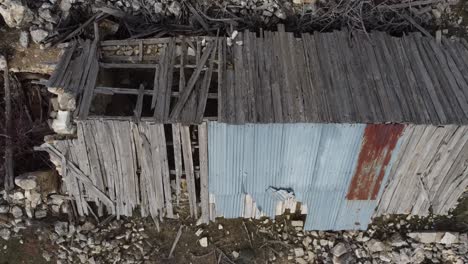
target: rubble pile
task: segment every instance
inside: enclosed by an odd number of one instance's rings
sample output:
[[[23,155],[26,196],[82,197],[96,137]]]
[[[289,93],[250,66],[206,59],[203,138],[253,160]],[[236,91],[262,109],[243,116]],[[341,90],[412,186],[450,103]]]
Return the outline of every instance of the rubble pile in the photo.
[[[251,27],[255,24],[270,25],[276,23],[282,23],[290,17],[297,17],[293,20],[301,21],[298,26],[302,27],[315,24],[319,27],[324,27],[334,21],[339,23],[338,17],[345,16],[350,12],[354,12],[363,6],[357,6],[355,1],[347,1],[327,0],[323,1],[309,0],[285,0],[281,1],[265,0],[234,0],[193,2],[189,8],[187,3],[179,0],[98,0],[94,1],[76,0],[38,0],[28,4],[20,0],[0,0],[0,14],[8,27],[23,29],[19,39],[22,47],[27,48],[31,39],[35,43],[42,44],[47,43],[47,39],[58,36],[67,27],[73,12],[79,10],[81,19],[84,12],[89,17],[105,8],[121,11],[136,18],[145,18],[156,23],[168,19],[172,24],[183,23],[188,20],[190,25],[199,22],[201,18],[206,23],[223,22],[234,25],[238,23]],[[423,3],[412,7],[403,1],[403,6],[398,6],[398,1],[395,2],[396,7],[390,6],[394,3],[388,3],[388,7],[374,9],[392,13],[403,10],[407,13],[418,18],[418,23],[430,24],[441,27],[442,21],[448,21],[458,28],[464,18],[452,11],[458,0],[442,0],[440,1],[418,1]],[[370,14],[359,18],[372,23],[381,22],[378,14],[368,13]],[[407,25],[411,24],[406,20]]]
[[[48,217],[46,216],[65,214],[69,212],[69,203],[65,202],[69,197],[58,194],[58,177],[55,171],[38,171],[21,175],[15,178],[15,183],[19,188],[9,193],[4,191],[0,192],[0,226],[4,227],[1,232],[2,234],[9,234],[12,232],[17,233],[31,223],[31,220],[38,220]],[[4,238],[9,236],[5,235]]]
[[[57,259],[57,263],[141,263],[141,261],[148,260],[152,247],[148,240],[148,236],[144,233],[145,229],[142,224],[134,221],[126,222],[122,220],[114,220],[105,227],[101,228],[96,226],[91,222],[87,221],[80,225],[75,226],[66,222],[56,222],[54,225],[54,232],[50,233],[49,238],[53,243],[59,246],[58,251],[46,252],[42,256],[47,260],[53,258]]]
[[[373,226],[366,231],[346,231],[338,232],[302,231],[302,221],[293,221],[293,225],[287,225],[281,222],[275,222],[271,228],[261,228],[259,232],[274,232],[278,241],[282,241],[288,250],[287,257],[289,261],[301,264],[306,263],[369,263],[421,263],[425,262],[436,263],[468,263],[468,233],[423,231],[421,232],[411,231],[410,216],[398,220],[394,223],[389,223],[394,227],[392,232],[385,233],[385,238],[377,235],[378,226]],[[274,254],[270,254],[270,261],[274,261],[283,254]]]
[[[290,221],[282,220],[249,220],[250,232],[254,227],[257,239],[251,248],[238,248],[226,253],[226,257],[235,262],[250,263],[256,257],[255,248],[269,248],[266,260],[270,263],[335,263],[360,263],[364,264],[379,263],[455,263],[460,264],[468,262],[468,233],[437,231],[417,231],[411,216],[400,216],[385,223],[385,226],[374,224],[366,231],[341,231],[331,232],[303,230],[304,222],[299,220]],[[60,263],[150,263],[156,259],[165,258],[168,254],[168,247],[174,242],[175,247],[178,239],[171,237],[166,241],[155,242],[151,236],[154,232],[154,227],[141,218],[123,219],[117,220],[110,216],[99,223],[92,218],[79,220],[79,224],[74,224],[61,220],[56,220],[40,228],[34,228],[35,235],[53,245],[53,249],[44,250],[41,255],[45,260]],[[0,241],[25,236],[28,232],[23,232],[33,221],[47,217],[51,219],[70,210],[65,202],[65,197],[53,193],[47,196],[37,195],[42,192],[39,182],[30,175],[25,175],[15,182],[21,189],[0,200]],[[217,250],[215,238],[230,236],[248,231],[240,224],[237,232],[230,232],[221,223],[213,223],[208,226],[192,224],[183,232],[186,239],[191,236],[196,243],[192,243],[193,250]],[[254,237],[253,233],[248,236],[251,244]],[[165,245],[163,250],[161,244]]]

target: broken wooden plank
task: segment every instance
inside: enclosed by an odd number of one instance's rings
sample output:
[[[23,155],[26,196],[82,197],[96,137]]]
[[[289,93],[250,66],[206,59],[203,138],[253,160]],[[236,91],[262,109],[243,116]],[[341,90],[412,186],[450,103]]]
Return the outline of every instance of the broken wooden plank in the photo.
[[[105,194],[95,186],[92,182],[76,165],[65,158],[66,157],[53,146],[48,143],[44,143],[38,148],[34,148],[37,150],[42,150],[46,151],[52,155],[53,155],[58,159],[66,159],[66,164],[67,168],[69,168],[74,171],[74,172],[76,176],[81,182],[89,187],[90,191],[92,191],[104,202],[110,207],[114,207],[114,202]]]
[[[211,54],[208,71],[204,74],[200,92],[199,97],[199,99],[196,111],[196,121],[194,122],[201,123],[204,115],[207,102],[209,89],[211,84],[212,75],[213,71],[215,58],[216,58],[218,42],[216,40],[214,43],[214,48]]]
[[[225,60],[226,56],[226,42],[224,38],[220,38],[218,41],[218,61],[217,65],[218,71],[218,84],[217,88],[218,98],[217,96],[218,108],[217,110],[218,120],[222,122],[226,120],[226,93],[226,83],[225,85],[226,80],[225,76],[226,68],[226,64]]]
[[[199,153],[200,167],[200,195],[201,213],[201,217],[202,223],[209,224],[209,187],[208,182],[209,178],[208,171],[208,137],[207,124],[208,123],[204,122],[198,126]]]
[[[63,79],[64,75],[67,71],[69,65],[73,55],[77,47],[78,46],[76,41],[73,41],[69,47],[67,47],[64,53],[61,57],[59,62],[56,67],[52,75],[49,79],[47,83],[47,87],[57,87],[58,83]]]
[[[110,87],[101,86],[97,86],[94,91],[95,94],[105,94],[109,95],[118,94],[139,95],[139,89],[126,88]],[[216,99],[218,98],[218,94],[216,93],[208,93],[208,98],[211,99]],[[146,88],[143,92],[144,95],[153,95],[154,91],[152,90],[146,90]],[[174,91],[171,94],[172,97],[179,97],[181,93]]]
[[[138,96],[136,106],[134,110],[135,119],[138,121],[140,120],[142,112],[143,105],[143,101],[144,93],[145,88],[143,84],[140,84],[140,86],[138,92]]]
[[[186,174],[187,187],[189,196],[190,210],[191,217],[198,218],[197,198],[196,195],[195,177],[193,163],[191,143],[190,134],[190,126],[181,126],[181,139],[184,161],[184,166]]]
[[[159,65],[155,65],[155,73],[153,85],[152,96],[151,109],[154,109],[156,104],[157,98],[157,94],[159,87],[159,81],[160,67]]]
[[[183,172],[182,163],[182,156],[181,141],[180,124],[172,124],[172,137],[173,141],[174,157],[176,185],[176,200],[178,205],[180,201],[181,189],[181,176]]]
[[[163,186],[164,190],[165,208],[167,218],[174,218],[171,189],[170,178],[169,168],[167,154],[166,138],[164,129],[164,125],[158,124],[156,127],[156,131],[158,136],[156,140],[158,140],[158,146],[160,153],[160,160]],[[151,140],[155,140],[154,138]]]

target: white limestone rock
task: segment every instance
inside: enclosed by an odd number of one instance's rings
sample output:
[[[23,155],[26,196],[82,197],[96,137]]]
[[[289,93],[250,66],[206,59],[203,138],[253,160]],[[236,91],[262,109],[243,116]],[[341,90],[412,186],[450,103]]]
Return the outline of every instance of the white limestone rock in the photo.
[[[0,0],[0,14],[7,25],[11,28],[19,28],[24,26],[29,23],[34,19],[34,15],[32,11],[22,2],[24,1],[16,0]]]

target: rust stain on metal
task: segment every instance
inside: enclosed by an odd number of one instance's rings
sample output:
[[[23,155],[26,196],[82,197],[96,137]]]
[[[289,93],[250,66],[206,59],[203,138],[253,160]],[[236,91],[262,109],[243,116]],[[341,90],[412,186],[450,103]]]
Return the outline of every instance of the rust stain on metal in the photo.
[[[361,148],[358,160],[356,171],[351,181],[346,198],[350,200],[376,200],[381,184],[385,174],[386,168],[390,161],[392,153],[405,126],[401,124],[368,124],[365,129]]]

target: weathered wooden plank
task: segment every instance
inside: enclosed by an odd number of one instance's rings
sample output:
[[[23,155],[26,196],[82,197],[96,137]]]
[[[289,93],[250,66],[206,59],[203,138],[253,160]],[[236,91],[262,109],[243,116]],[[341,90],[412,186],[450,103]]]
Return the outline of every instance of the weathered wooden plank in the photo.
[[[236,94],[235,87],[236,89],[235,82],[235,71],[232,69],[228,68],[226,71],[226,92],[225,101],[226,109],[225,118],[224,122],[233,123],[237,122],[236,121],[236,108],[235,104],[237,101],[235,97],[235,92]]]
[[[79,60],[80,60],[79,64],[80,66],[79,71],[74,74],[74,77],[72,81],[70,89],[74,91],[76,95],[81,95],[83,87],[84,87],[84,76],[87,76],[86,69],[87,71],[86,66],[88,58],[88,55],[90,51],[91,47],[91,40],[87,40],[82,44],[82,48],[81,53],[79,56]]]
[[[205,122],[198,126],[199,151],[200,169],[200,190],[201,212],[201,216],[202,222],[208,224],[209,222],[209,197],[208,182],[209,178],[208,171],[208,138],[207,123]]]
[[[162,210],[161,199],[162,192],[158,192],[156,184],[157,174],[158,176],[158,170],[154,167],[152,149],[147,136],[147,124],[141,122],[138,127],[139,131],[135,133],[137,133],[135,141],[136,141],[141,152],[138,156],[139,158],[141,169],[141,174],[140,181],[146,185],[141,185],[142,189],[142,196],[147,203],[149,213],[156,222],[159,216],[160,218],[160,211]]]
[[[95,127],[96,131],[96,140],[99,144],[100,148],[97,148],[99,157],[102,159],[102,164],[103,168],[102,172],[105,179],[107,192],[111,200],[115,201],[116,199],[115,176],[117,172],[116,171],[115,152],[112,140],[112,131],[108,123],[103,122],[99,121],[94,121],[87,120],[88,123],[92,122],[93,127]],[[113,214],[117,214],[115,207],[111,212]]]
[[[99,66],[97,54],[97,44],[99,40],[96,36],[90,47],[89,54],[87,54],[86,65],[84,66],[84,70],[82,78],[79,87],[84,87],[78,90],[83,90],[83,95],[80,100],[80,107],[79,111],[78,116],[82,119],[86,118],[89,112],[89,108],[92,100],[93,94],[93,90],[95,86],[98,74]]]
[[[211,84],[212,75],[214,66],[215,59],[217,54],[217,49],[218,43],[215,41],[213,45],[215,46],[211,54],[210,60],[209,63],[208,71],[204,74],[202,83],[201,84],[201,88],[199,96],[198,104],[196,110],[196,117],[195,122],[200,123],[201,123],[203,118],[207,102],[209,89]]]
[[[464,63],[468,58],[468,54],[465,50],[461,50],[462,44],[455,42],[449,43],[447,39],[443,38],[442,41],[446,50],[446,54],[447,52],[450,54],[451,58],[456,65],[453,65],[450,59],[449,61],[450,65],[453,70],[458,74],[462,74],[464,81],[465,79],[465,85],[460,84],[465,97],[468,101],[468,88],[465,86],[468,82],[468,65]]]
[[[287,118],[286,114],[288,110],[283,108],[286,108],[283,102],[285,99],[283,96],[283,89],[285,89],[284,78],[283,66],[281,51],[281,43],[279,35],[277,32],[268,32],[267,36],[270,38],[268,42],[272,44],[269,48],[269,60],[271,67],[272,71],[270,74],[270,81],[272,89],[272,102],[274,113],[274,122],[280,123],[287,122]]]
[[[181,126],[181,138],[184,161],[184,167],[186,174],[187,187],[189,195],[190,211],[191,216],[198,219],[198,209],[196,199],[196,192],[195,179],[193,163],[191,143],[190,134],[190,130],[189,126]]]
[[[396,63],[394,56],[392,56],[391,51],[395,49],[389,48],[390,38],[383,34],[378,32],[378,36],[376,39],[376,43],[382,53],[382,57],[387,64],[387,70],[386,72],[388,77],[387,82],[390,86],[399,104],[401,115],[402,120],[407,122],[414,119],[414,113],[411,112],[410,105],[411,103],[406,101],[410,97],[401,86],[400,82],[401,76],[397,75],[397,70],[395,69]]]
[[[169,169],[167,155],[166,138],[164,129],[164,125],[160,124],[156,124],[153,128],[158,136],[158,140],[157,144],[160,151],[162,177],[164,191],[165,205],[166,216],[169,218],[174,218],[171,190]]]
[[[351,65],[352,61],[352,52],[349,47],[350,44],[348,43],[349,33],[347,31],[334,33],[336,50],[338,51],[338,55],[341,59],[338,62],[339,69],[343,72],[344,91],[342,92],[346,99],[350,101],[351,119],[354,120],[359,120],[366,123],[370,121],[370,116],[372,113],[368,103],[362,92],[363,90],[363,85],[357,80],[362,73],[356,72],[351,73],[353,70]]]
[[[454,104],[460,107],[456,107],[458,115],[461,121],[465,123],[468,117],[468,103],[467,99],[463,90],[468,90],[468,86],[463,77],[460,71],[459,71],[447,50],[442,50],[440,46],[434,42],[436,41],[427,40],[427,48],[431,48],[435,55],[435,58],[437,58],[438,66],[441,66],[442,71],[437,71],[445,76],[445,83],[444,87],[446,87],[445,91],[449,91],[448,92],[447,96],[453,100],[450,100],[452,107]]]
[[[241,124],[245,123],[246,119],[245,111],[248,109],[244,105],[245,96],[244,93],[244,86],[243,79],[245,79],[243,67],[244,64],[243,59],[243,47],[235,43],[232,48],[233,49],[234,71],[234,96],[235,102],[234,100],[235,124]],[[241,40],[242,38],[242,33],[238,33]]]
[[[154,201],[153,206],[154,207],[149,209],[154,211],[153,215],[158,215],[160,219],[162,219],[164,207],[164,192],[162,170],[162,164],[161,151],[159,143],[159,136],[156,132],[155,126],[158,126],[162,124],[145,124],[144,126],[140,124],[140,135],[146,154],[152,159],[147,161],[148,162],[148,169],[150,169],[147,173],[152,189],[147,192],[152,196],[150,200]]]
[[[101,144],[98,140],[97,134],[98,134],[94,121],[89,122],[79,123],[77,124],[83,126],[84,136],[86,139],[86,146],[89,157],[91,172],[95,177],[96,180],[95,185],[102,191],[107,194],[106,186],[108,186],[105,175],[105,169],[103,166],[104,162],[102,157],[100,155],[98,148]],[[103,215],[101,204],[98,204],[99,208],[98,213],[99,217]]]
[[[139,89],[128,88],[110,87],[98,86],[94,89],[95,94],[109,94],[107,95],[119,94],[138,95],[139,93]],[[217,93],[208,93],[207,97],[210,99],[215,99],[219,96]],[[152,90],[146,90],[147,89],[143,90],[143,95],[153,95],[154,91]],[[171,94],[172,97],[179,97],[181,93],[174,91]]]
[[[283,115],[284,122],[292,122],[294,119],[294,104],[292,98],[292,88],[293,86],[292,81],[291,66],[290,56],[288,52],[288,43],[287,34],[285,31],[284,25],[278,23],[278,33],[275,34],[277,43],[277,52],[279,53],[279,57],[277,61],[277,66],[281,69],[282,75],[282,80],[279,82],[283,84],[280,86],[281,90],[281,94]]]
[[[306,110],[309,114],[310,121],[316,121],[326,122],[330,121],[329,111],[329,103],[326,92],[324,80],[322,80],[322,71],[317,51],[317,43],[313,36],[309,34],[302,34],[304,45],[306,70],[308,78],[308,89],[304,89],[306,107],[305,105]]]
[[[142,145],[139,134],[139,130],[138,125],[133,124],[131,128],[132,128],[132,136],[134,144],[135,154],[137,158],[137,167],[140,171],[138,180],[140,193],[139,198],[139,205],[140,213],[142,217],[146,217],[150,214],[149,209],[149,205],[148,196],[146,191],[148,184],[146,180],[145,173],[143,167],[145,166],[144,159],[147,158],[142,156],[143,154]]]
[[[292,100],[294,107],[294,116],[295,122],[303,122],[307,119],[305,118],[304,105],[304,96],[302,90],[302,78],[304,75],[304,68],[299,66],[301,60],[296,56],[298,51],[302,50],[302,45],[297,44],[302,40],[297,40],[292,32],[287,34],[288,42],[288,50],[291,66],[289,69],[289,73],[292,78]]]
[[[75,67],[77,61],[76,60],[72,60],[69,64],[67,68],[67,70],[64,74],[64,75],[62,79],[58,84],[57,86],[59,87],[63,87],[65,91],[66,90],[69,90],[69,86],[71,78],[72,80],[72,76],[74,73],[73,71]]]
[[[456,144],[463,146],[458,155],[453,161],[452,165],[447,173],[447,177],[444,178],[432,199],[433,203],[433,207],[434,213],[439,214],[449,214],[450,209],[454,208],[457,203],[457,201],[461,196],[465,190],[463,187],[468,186],[468,169],[466,164],[466,160],[468,160],[468,137],[465,135],[468,135],[468,129],[465,125],[464,127],[459,128],[465,130],[463,131],[464,137]],[[460,175],[464,175],[464,177],[460,177]]]
[[[432,81],[432,86],[429,86],[431,92],[436,96],[433,98],[431,93],[431,98],[434,102],[435,99],[441,106],[441,110],[444,111],[446,117],[448,122],[452,122],[456,120],[454,114],[454,109],[450,105],[445,94],[441,85],[441,79],[439,79],[438,72],[434,68],[432,61],[432,54],[428,54],[422,40],[421,36],[418,35],[414,36],[413,34],[412,38],[414,42],[413,44],[417,47],[417,50],[421,56],[421,59],[428,74],[428,78]]]
[[[288,110],[283,110],[282,95],[282,87],[284,90],[284,86],[282,84],[283,74],[281,69],[282,65],[277,63],[281,60],[280,58],[279,49],[280,45],[279,38],[277,34],[272,32],[266,32],[269,40],[268,42],[272,44],[269,50],[269,54],[268,58],[271,66],[272,72],[270,73],[272,92],[272,97],[274,116],[274,121],[278,123],[285,122],[287,118],[283,113]]]
[[[381,111],[378,105],[378,100],[375,95],[373,87],[369,87],[368,78],[368,71],[363,66],[361,62],[359,46],[355,38],[353,39],[347,38],[344,48],[345,56],[350,56],[346,63],[347,71],[347,76],[350,83],[350,87],[354,98],[357,97],[356,102],[356,109],[362,120],[367,123],[376,123],[381,122]]]
[[[460,127],[456,125],[451,125],[444,128],[448,130],[445,137],[438,148],[438,151],[436,155],[431,161],[430,165],[426,169],[424,175],[424,181],[428,188],[428,201],[418,201],[415,206],[420,205],[423,210],[429,210],[431,205],[434,209],[435,204],[440,204],[440,200],[436,199],[436,197],[441,197],[441,191],[458,178],[460,174],[451,174],[450,171],[453,171],[454,166],[466,167],[457,162],[457,160],[460,155],[464,155],[462,152],[468,140],[466,133],[466,127]],[[461,195],[460,189],[464,189],[461,185],[458,191]]]
[[[144,93],[145,88],[143,84],[140,84],[140,86],[138,92],[138,96],[136,106],[134,110],[134,114],[137,121],[140,120],[142,112],[143,105],[143,101]]]
[[[56,67],[56,68],[47,83],[47,87],[56,87],[59,82],[63,79],[65,73],[66,73],[72,57],[77,47],[78,46],[76,41],[72,41],[71,46],[66,49],[64,53],[61,57],[59,62]]]
[[[220,122],[226,122],[226,98],[227,94],[226,79],[226,42],[224,38],[220,38],[218,41],[218,62],[217,66],[218,70],[218,85],[217,89],[218,95],[217,99],[218,105],[217,115]]]
[[[119,121],[110,121],[109,123],[112,133],[112,138],[115,154],[116,174],[112,176],[116,177],[115,183],[116,195],[116,204],[117,208],[116,213],[118,219],[121,215],[126,216],[128,211],[127,204],[127,192],[125,189],[126,185],[124,182],[125,172],[126,174],[125,168],[126,164],[123,160],[123,156],[122,158],[121,154],[125,153],[121,144],[122,143],[119,139],[121,135],[119,129],[118,123],[115,123]]]
[[[390,116],[387,121],[391,120],[393,122],[403,122],[405,119],[403,115],[402,107],[402,103],[398,99],[397,92],[392,81],[391,73],[389,72],[387,63],[384,52],[383,47],[381,47],[382,35],[374,34],[372,37],[372,41],[374,42],[372,46],[375,55],[377,68],[376,70],[380,72],[382,86],[378,87],[379,91],[380,101],[389,101],[389,108],[385,108],[386,112],[390,114]]]
[[[372,105],[373,113],[373,122],[378,123],[386,122],[385,121],[387,115],[384,110],[388,107],[388,101],[381,102],[379,94],[380,89],[378,89],[379,85],[384,85],[381,83],[381,79],[380,72],[376,68],[376,62],[373,50],[368,38],[366,37],[364,33],[358,33],[357,38],[353,40],[353,44],[356,48],[357,52],[356,54],[359,66],[359,69],[363,75],[364,80],[363,85],[365,87],[366,93]],[[359,40],[364,39],[364,42]]]
[[[183,172],[182,163],[182,156],[181,141],[180,124],[172,124],[172,137],[173,141],[174,157],[175,170],[176,182],[176,199],[178,205],[180,201],[181,189],[181,176]]]
[[[92,58],[92,64],[91,62],[88,78],[85,85],[83,97],[81,101],[81,105],[79,113],[79,119],[86,119],[89,113],[90,108],[92,100],[94,96],[94,90],[96,83],[98,75],[99,70],[97,58]]]
[[[270,58],[266,58],[270,55],[270,44],[265,36],[262,34],[257,40],[257,47],[258,69],[259,87],[256,87],[255,101],[257,102],[258,110],[258,118],[260,122],[268,123],[273,122],[274,116],[274,112],[272,102],[272,94],[270,80],[271,71],[272,71],[271,67]]]
[[[107,69],[151,69],[155,68],[155,67],[160,64],[146,63],[127,63],[105,62],[101,62],[99,63],[100,67]]]
[[[170,42],[169,43],[169,49],[168,60],[169,58],[167,73],[166,72],[167,80],[165,92],[165,99],[164,112],[163,116],[164,120],[168,120],[169,118],[170,110],[171,96],[174,71],[174,66],[176,58],[176,48],[174,39],[172,38]]]
[[[456,98],[454,93],[455,89],[458,89],[456,82],[453,77],[448,68],[444,55],[440,54],[435,50],[431,46],[430,42],[425,38],[418,38],[418,42],[420,46],[429,56],[429,54],[433,55],[426,59],[427,64],[426,66],[429,70],[434,83],[436,88],[436,93],[441,97],[441,101],[444,105],[444,110],[448,111],[451,110],[450,119],[454,122],[460,123],[464,118],[464,113]]]
[[[433,115],[437,120],[437,116],[435,112],[431,112],[431,107],[427,107],[424,100],[423,96],[421,94],[415,74],[414,74],[410,64],[408,55],[406,55],[406,51],[402,45],[401,39],[397,38],[391,38],[389,44],[393,47],[395,55],[395,59],[398,64],[396,68],[398,70],[400,77],[402,81],[402,87],[407,91],[407,95],[410,101],[409,105],[412,111],[414,118],[413,122],[422,123],[430,123],[431,120]]]
[[[182,37],[181,40],[181,52],[180,59],[179,78],[179,86],[178,91],[181,92],[182,92],[186,84],[185,75],[185,68],[187,57],[187,44],[185,40],[185,37]]]
[[[132,123],[128,122],[120,125],[121,127],[123,137],[119,138],[123,141],[123,147],[125,154],[121,156],[125,159],[127,167],[126,174],[124,180],[128,185],[127,189],[128,191],[129,200],[131,201],[130,205],[128,209],[128,213],[131,217],[134,209],[139,205],[139,196],[140,192],[138,184],[137,173],[137,162],[134,148],[135,144],[134,140],[132,136]]]
[[[444,123],[446,119],[444,111],[439,110],[440,104],[437,99],[434,101],[435,92],[434,94],[432,85],[433,86],[432,82],[427,74],[423,63],[417,50],[417,47],[414,42],[406,37],[401,39],[402,46],[412,70],[409,72],[414,74],[418,93],[422,96],[422,100],[428,110],[429,115],[431,120],[431,123],[436,124]]]
[[[164,115],[166,99],[165,97],[166,93],[168,77],[168,72],[170,57],[172,57],[170,53],[171,50],[168,44],[161,52],[161,56],[162,58],[160,62],[157,84],[157,86],[155,82],[156,99],[152,98],[155,100],[155,104],[153,116],[157,122],[162,122],[165,120]],[[154,77],[156,78],[156,73]]]
[[[243,52],[242,52],[244,64],[244,74],[245,78],[243,78],[244,82],[246,94],[244,98],[244,106],[246,110],[246,121],[250,123],[256,123],[257,117],[255,102],[255,80],[256,76],[255,67],[255,60],[254,55],[256,52],[254,48],[254,41],[252,35],[249,31],[245,30],[243,35],[244,39],[243,44]]]
[[[318,59],[322,72],[320,73],[323,77],[324,82],[323,91],[327,91],[326,94],[327,101],[326,101],[329,106],[329,116],[331,122],[339,122],[348,119],[342,116],[344,112],[345,113],[342,102],[340,102],[339,98],[336,91],[339,87],[336,83],[337,81],[335,77],[336,71],[333,67],[332,58],[330,53],[329,38],[327,34],[314,34],[315,41],[317,44],[317,49]]]
[[[87,148],[86,143],[85,141],[86,137],[83,126],[77,125],[77,137],[76,141],[77,143],[75,149],[76,153],[78,157],[77,164],[81,171],[82,170],[84,174],[88,176],[92,183],[97,187],[97,181],[96,176],[93,172],[92,174],[91,164],[92,160],[89,159],[89,154],[90,154]],[[88,195],[90,196],[89,198],[94,200],[97,203],[99,203],[99,199],[96,198],[98,197],[93,197],[92,195]],[[101,187],[99,189],[102,191]]]

